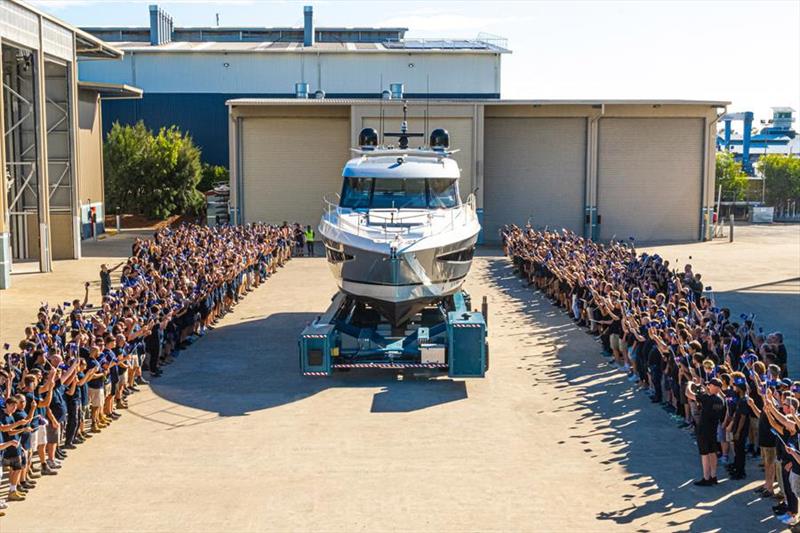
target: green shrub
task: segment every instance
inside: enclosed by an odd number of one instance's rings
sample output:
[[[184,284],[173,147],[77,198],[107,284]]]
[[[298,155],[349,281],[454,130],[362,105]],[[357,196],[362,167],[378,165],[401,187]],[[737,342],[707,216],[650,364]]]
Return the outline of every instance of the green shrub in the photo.
[[[200,182],[197,187],[198,191],[205,192],[211,190],[216,186],[220,184],[229,184],[229,172],[226,167],[204,163],[202,166],[202,176]]]
[[[716,171],[715,194],[720,185],[722,186],[723,199],[728,200],[744,200],[745,192],[748,186],[748,179],[746,173],[743,171],[741,163],[735,161],[732,153],[723,151],[716,154]]]
[[[766,194],[768,204],[777,207],[784,207],[787,201],[800,199],[800,158],[792,155],[768,154],[760,158],[757,164],[757,168],[762,174],[765,180]]]
[[[188,134],[182,134],[177,127],[161,128],[156,135],[141,121],[132,126],[115,123],[108,135],[104,145],[104,162],[106,202],[111,209],[120,208],[123,212],[141,214],[150,218],[163,219],[174,214],[197,214],[203,209],[204,197],[196,188],[201,178],[200,150],[196,147]]]

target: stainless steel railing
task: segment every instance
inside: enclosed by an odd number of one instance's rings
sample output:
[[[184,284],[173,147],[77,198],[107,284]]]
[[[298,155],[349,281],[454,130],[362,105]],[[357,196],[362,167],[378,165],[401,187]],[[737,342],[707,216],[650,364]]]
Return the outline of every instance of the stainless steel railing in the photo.
[[[449,223],[444,229],[453,229],[457,226],[467,224],[477,220],[476,199],[475,194],[470,194],[464,202],[458,206],[417,213],[401,213],[401,209],[389,210],[381,210],[377,213],[368,211],[361,213],[357,213],[357,218],[342,217],[343,214],[354,215],[354,210],[347,208],[340,208],[339,203],[339,196],[337,193],[335,201],[331,200],[327,194],[323,198],[323,221],[342,230],[353,232],[358,235],[375,232],[378,228],[382,230],[381,234],[385,237],[392,237],[413,231],[426,234],[432,230],[436,218],[440,219],[442,215],[449,216]]]

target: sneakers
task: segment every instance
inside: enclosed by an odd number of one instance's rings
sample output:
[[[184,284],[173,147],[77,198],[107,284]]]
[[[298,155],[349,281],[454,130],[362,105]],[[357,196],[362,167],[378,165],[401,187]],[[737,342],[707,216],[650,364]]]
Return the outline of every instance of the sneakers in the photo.
[[[797,525],[800,520],[797,516],[792,515],[788,513],[778,518],[782,523],[791,526]]]
[[[704,479],[706,478],[693,482],[695,486],[710,486],[713,484],[712,483],[711,479]]]
[[[10,492],[7,497],[7,501],[24,501],[25,499],[25,495],[18,491],[13,491],[15,492]]]

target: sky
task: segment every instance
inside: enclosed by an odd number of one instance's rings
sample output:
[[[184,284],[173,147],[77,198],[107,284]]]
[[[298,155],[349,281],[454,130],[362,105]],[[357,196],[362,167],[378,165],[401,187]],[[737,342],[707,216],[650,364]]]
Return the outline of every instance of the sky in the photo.
[[[757,121],[771,117],[770,106],[789,106],[800,111],[800,0],[770,1],[703,0],[557,1],[368,1],[183,0],[159,2],[155,0],[33,0],[34,5],[76,26],[149,26],[148,4],[157,3],[172,16],[177,26],[214,26],[217,13],[222,26],[303,26],[302,5],[313,5],[317,26],[400,26],[409,28],[407,37],[475,37],[481,32],[505,37],[512,52],[502,58],[501,98],[544,99],[691,99],[732,101],[728,111],[755,111]]]

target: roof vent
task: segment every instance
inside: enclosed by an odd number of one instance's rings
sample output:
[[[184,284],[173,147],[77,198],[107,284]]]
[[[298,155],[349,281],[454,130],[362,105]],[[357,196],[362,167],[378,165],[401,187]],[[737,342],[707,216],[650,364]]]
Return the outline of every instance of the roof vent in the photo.
[[[304,47],[309,47],[314,46],[315,42],[315,33],[313,17],[313,6],[304,6],[304,39],[303,43]]]
[[[382,90],[381,96],[383,100],[391,100],[392,94],[391,96],[391,92],[388,90],[384,90],[383,92]]]
[[[314,96],[315,99],[324,99],[326,96],[326,94],[324,90],[318,89],[319,90],[315,91]]]
[[[391,83],[390,85],[391,99],[402,99],[403,97],[404,87],[403,83]]]
[[[296,98],[301,99],[307,99],[309,95],[309,84],[305,82],[299,82],[295,84],[295,94]]]
[[[154,4],[149,6],[150,14],[150,44],[154,46],[164,44],[171,42],[173,29],[173,20],[165,11]]]

